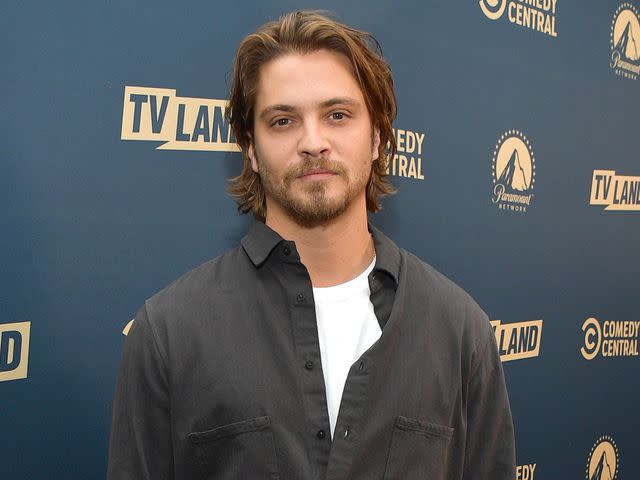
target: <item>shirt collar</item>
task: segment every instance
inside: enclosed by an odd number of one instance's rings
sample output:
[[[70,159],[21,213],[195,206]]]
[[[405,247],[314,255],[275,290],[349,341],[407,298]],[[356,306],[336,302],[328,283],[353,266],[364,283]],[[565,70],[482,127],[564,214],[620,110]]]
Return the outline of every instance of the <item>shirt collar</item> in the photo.
[[[266,260],[274,248],[283,240],[280,235],[265,224],[258,220],[254,220],[250,226],[246,235],[242,238],[241,243],[246,253],[254,265],[258,268]]]
[[[398,281],[401,262],[401,258],[400,251],[397,245],[379,230],[370,223],[369,222],[368,228],[372,235],[376,253],[376,264],[374,268],[374,271],[382,270],[392,277],[396,286],[398,285]]]
[[[242,238],[241,243],[246,253],[254,265],[258,267],[264,263],[274,249],[283,239],[280,235],[265,224],[258,220],[254,220],[248,230],[247,234]],[[373,271],[382,270],[391,276],[397,287],[401,260],[400,251],[396,244],[369,222],[368,228],[372,235],[376,253],[376,264]]]

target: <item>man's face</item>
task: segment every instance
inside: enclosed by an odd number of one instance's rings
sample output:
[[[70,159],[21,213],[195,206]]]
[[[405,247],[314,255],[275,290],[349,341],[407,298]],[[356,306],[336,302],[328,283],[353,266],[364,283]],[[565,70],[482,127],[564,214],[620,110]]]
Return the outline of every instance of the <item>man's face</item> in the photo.
[[[366,209],[365,190],[370,174],[372,163],[378,156],[379,132],[372,130],[371,121],[361,90],[346,56],[326,50],[319,50],[305,55],[289,54],[277,58],[261,66],[255,107],[254,138],[248,152],[254,171],[259,173],[267,200],[267,220],[271,214],[282,212],[303,227],[315,227],[335,218],[357,203]]]

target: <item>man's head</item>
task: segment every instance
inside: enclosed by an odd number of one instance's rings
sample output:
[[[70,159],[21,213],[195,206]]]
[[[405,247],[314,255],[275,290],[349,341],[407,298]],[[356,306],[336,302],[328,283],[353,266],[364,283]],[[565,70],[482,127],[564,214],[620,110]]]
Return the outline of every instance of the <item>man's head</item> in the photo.
[[[286,68],[305,68],[311,81],[315,79],[311,72],[316,66],[317,75],[325,74],[327,68],[349,73],[357,94],[364,106],[370,144],[376,150],[370,156],[363,184],[366,194],[366,208],[375,212],[380,208],[379,198],[395,191],[386,178],[389,158],[396,151],[392,125],[396,113],[396,104],[390,68],[380,54],[378,45],[373,36],[342,24],[315,12],[296,12],[285,15],[275,22],[270,22],[243,40],[236,55],[233,80],[230,96],[230,120],[236,139],[243,151],[244,164],[242,173],[231,181],[230,191],[237,198],[241,212],[252,211],[257,218],[264,221],[266,214],[266,196],[271,192],[271,198],[281,192],[287,201],[293,175],[315,169],[327,169],[350,181],[347,190],[356,188],[360,179],[348,179],[348,172],[342,170],[340,162],[333,159],[333,146],[328,139],[326,158],[324,152],[307,152],[305,144],[299,148],[301,163],[282,171],[282,179],[274,179],[269,167],[261,159],[272,153],[274,142],[271,127],[261,129],[261,121],[266,122],[265,113],[256,111],[257,102],[281,98],[268,92],[277,92],[273,84],[276,79],[289,80]],[[313,122],[325,125],[301,107],[305,102],[298,97],[285,95],[285,109],[292,109],[292,120],[282,120],[282,116],[272,116],[285,125],[277,125],[276,131],[296,128],[304,122],[305,131],[298,136],[313,135],[323,136],[325,131],[313,130]],[[323,181],[312,182],[305,181],[303,188],[317,200],[324,199]],[[330,92],[332,101],[344,95],[335,89],[345,85],[329,76],[324,83],[334,83],[335,88]],[[326,109],[332,120],[345,118],[341,110],[329,111],[330,104]],[[306,90],[307,84],[303,83],[305,90],[301,95],[320,96],[319,89]],[[329,130],[328,137],[335,136],[345,137],[340,130]],[[290,78],[289,86],[301,85],[300,79]],[[322,215],[340,213],[335,205]],[[284,205],[294,204],[290,213],[296,218],[295,202],[286,201]],[[302,212],[299,224],[307,223]]]

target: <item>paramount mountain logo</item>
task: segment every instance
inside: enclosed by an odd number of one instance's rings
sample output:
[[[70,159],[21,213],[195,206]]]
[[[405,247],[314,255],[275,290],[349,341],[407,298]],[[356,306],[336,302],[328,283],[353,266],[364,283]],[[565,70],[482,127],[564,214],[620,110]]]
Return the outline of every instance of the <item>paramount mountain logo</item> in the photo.
[[[640,74],[640,16],[634,6],[628,3],[622,3],[615,12],[611,27],[611,49],[612,49],[610,66],[616,74],[622,77],[636,80]]]
[[[602,436],[596,442],[592,448],[587,461],[586,470],[586,476],[587,480],[616,480],[619,462],[618,450],[615,443],[611,437],[607,436]]]
[[[493,192],[492,201],[502,210],[525,212],[532,202],[534,196],[532,192],[535,181],[535,161],[532,148],[526,136],[517,130],[509,130],[501,136],[494,150],[492,165]]]

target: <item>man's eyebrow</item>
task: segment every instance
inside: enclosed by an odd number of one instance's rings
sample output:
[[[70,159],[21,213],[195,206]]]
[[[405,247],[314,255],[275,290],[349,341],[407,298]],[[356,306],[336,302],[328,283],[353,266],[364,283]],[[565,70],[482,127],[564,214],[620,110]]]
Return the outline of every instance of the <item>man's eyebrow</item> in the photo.
[[[259,114],[259,118],[264,120],[269,116],[277,112],[294,112],[297,110],[294,106],[283,104],[276,104],[264,108]]]
[[[336,98],[329,99],[320,103],[321,108],[325,108],[337,105],[354,106],[358,104],[356,100],[350,97],[334,97]]]
[[[278,112],[284,112],[295,113],[299,108],[286,104],[275,104],[266,107],[260,111],[258,117],[263,120],[264,120],[271,115]],[[336,105],[357,106],[358,102],[354,99],[350,97],[336,97],[323,101],[318,105],[322,108],[328,108]]]

